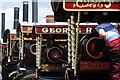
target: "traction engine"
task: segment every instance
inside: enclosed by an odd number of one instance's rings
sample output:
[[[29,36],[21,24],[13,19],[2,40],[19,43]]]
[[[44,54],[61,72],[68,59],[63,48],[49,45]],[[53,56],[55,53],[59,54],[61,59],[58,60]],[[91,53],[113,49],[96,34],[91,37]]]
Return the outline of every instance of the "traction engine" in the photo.
[[[45,23],[35,23],[30,24],[27,22],[23,23],[19,23],[15,32],[7,29],[4,33],[2,48],[3,57],[2,62],[2,74],[3,80],[36,80],[45,80],[43,79],[52,80],[85,80],[89,79],[94,80],[109,80],[110,78],[109,74],[110,66],[109,57],[109,53],[107,50],[106,43],[104,39],[100,39],[98,33],[95,28],[99,25],[94,21],[95,14],[100,13],[101,13],[107,17],[111,23],[111,24],[116,26],[116,27],[120,32],[120,26],[119,28],[120,22],[120,17],[119,17],[115,15],[120,14],[119,8],[117,12],[115,4],[116,5],[120,5],[116,2],[117,3],[110,3],[112,2],[107,3],[95,2],[97,3],[87,2],[80,2],[79,0],[72,2],[67,1],[69,0],[65,0],[58,2],[54,2],[54,0],[51,0],[51,4],[54,14],[54,20],[56,21]]]

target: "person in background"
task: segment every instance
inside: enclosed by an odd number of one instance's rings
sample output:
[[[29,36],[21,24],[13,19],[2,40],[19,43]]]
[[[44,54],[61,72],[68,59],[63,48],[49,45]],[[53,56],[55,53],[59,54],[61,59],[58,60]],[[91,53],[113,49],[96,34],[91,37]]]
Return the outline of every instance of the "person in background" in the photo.
[[[110,56],[109,55],[110,59],[110,74],[111,80],[120,80],[120,33],[116,28],[114,25],[110,24],[109,19],[106,14],[103,14],[103,12],[98,12],[95,16],[95,21],[99,24],[96,28],[96,30],[99,34],[99,36],[101,39],[105,39],[107,48],[108,51]]]

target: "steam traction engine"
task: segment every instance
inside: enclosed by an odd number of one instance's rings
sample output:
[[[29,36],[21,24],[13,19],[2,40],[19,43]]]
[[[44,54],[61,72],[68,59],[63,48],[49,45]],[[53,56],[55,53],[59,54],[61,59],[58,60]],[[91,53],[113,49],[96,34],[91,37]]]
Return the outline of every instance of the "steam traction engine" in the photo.
[[[38,71],[42,76],[46,71],[47,73],[52,72],[60,72],[64,74],[65,76],[66,77],[62,79],[71,80],[79,79],[84,79],[86,75],[88,75],[87,78],[91,76],[89,74],[95,75],[95,73],[97,78],[101,72],[102,75],[103,73],[108,75],[109,71],[109,63],[107,53],[105,53],[105,41],[99,39],[97,34],[96,33],[90,34],[93,28],[94,29],[97,25],[98,24],[90,23],[91,24],[82,23],[78,25],[79,27],[78,35],[74,36],[70,33],[68,23],[63,23],[63,22],[61,23],[50,23],[40,24],[36,24],[35,29],[36,34],[40,35],[42,36],[38,36],[38,38],[42,38],[42,42],[39,41],[39,45],[40,44],[42,43],[44,47],[42,47],[41,54],[37,55],[38,54],[37,51],[40,52],[36,44],[36,61],[39,61],[35,63],[38,67]],[[79,35],[78,42],[75,39],[73,39],[73,37],[78,37]],[[78,50],[77,52],[76,52],[76,47],[78,44]],[[73,49],[74,53],[74,54],[71,53]],[[50,75],[52,76],[56,76],[55,73],[54,75]],[[74,46],[73,48],[72,46],[73,44]],[[71,63],[71,62],[75,62],[73,63],[75,64]],[[77,53],[78,52],[80,54],[77,54]],[[69,35],[66,34],[69,33]],[[74,40],[76,41],[74,42],[73,42]],[[70,61],[70,63],[68,63],[69,61]],[[59,80],[61,78],[57,79]],[[76,58],[76,63],[75,61]],[[63,74],[62,76],[64,77]],[[41,60],[41,64],[40,62]],[[44,64],[43,62],[44,60]],[[98,72],[99,74],[97,74]],[[50,76],[49,74],[48,76]]]
[[[68,39],[67,37],[68,46],[67,44],[68,49],[67,54],[68,52],[68,65],[66,70],[66,74],[67,74],[65,79],[70,80],[80,79],[87,80],[85,79],[103,80],[109,80],[109,68],[110,70],[109,63],[109,54],[107,50],[106,49],[105,43],[107,43],[104,40],[100,40],[99,37],[98,33],[94,32],[94,30],[98,24],[95,22],[94,18],[97,13],[103,13],[109,21],[110,22],[117,27],[119,31],[119,27],[120,17],[114,15],[120,14],[119,7],[119,2],[112,1],[110,0],[98,1],[94,1],[78,0],[74,0],[70,2],[69,0],[63,0],[63,2],[60,0],[58,1],[60,2],[56,2],[53,0],[51,1],[54,1],[50,4],[52,4],[52,8],[54,12],[54,17],[55,21],[59,21],[60,22],[64,21],[67,22],[68,20]],[[103,75],[105,72],[105,76]],[[99,76],[99,79],[98,78]]]
[[[109,2],[110,3],[94,2],[96,3],[90,2],[80,2],[79,0],[71,2],[68,2],[68,0],[64,0],[63,2],[55,2],[52,0],[53,2],[51,2],[53,11],[54,11],[54,18],[56,22],[46,23],[39,23],[31,24],[27,23],[23,24],[19,24],[17,27],[16,33],[11,33],[11,31],[7,30],[5,31],[5,35],[3,41],[7,44],[3,44],[2,48],[4,56],[2,60],[2,75],[5,79],[3,80],[21,80],[36,79],[40,80],[44,79],[61,80],[84,80],[88,79],[95,80],[109,80],[109,69],[110,71],[109,62],[109,54],[107,50],[106,51],[105,41],[100,39],[98,34],[95,30],[96,26],[98,25],[94,20],[94,15],[99,12],[98,11],[102,13],[107,16],[112,24],[115,25],[118,30],[120,30],[119,26],[120,18],[116,14],[120,14],[119,9],[119,3]],[[83,12],[78,12],[81,11]],[[7,73],[5,72],[8,71]]]
[[[33,24],[23,23],[24,24],[19,24],[17,28],[17,32],[16,34],[18,38],[19,36],[18,46],[19,54],[18,52],[19,57],[18,60],[19,60],[17,72],[15,79],[16,80],[20,80],[24,79],[25,76],[30,74],[34,74],[35,72],[36,59],[35,58],[35,47],[36,43],[35,36],[37,35],[33,35],[36,33],[31,29],[35,28],[33,26]]]
[[[3,80],[10,79],[12,77],[14,77],[17,72],[16,69],[17,71],[18,57],[18,45],[17,41],[18,43],[18,38],[16,36],[16,30],[14,29],[15,30],[11,30],[7,29],[4,33],[3,37],[2,52],[2,58],[3,56],[2,61],[2,78]]]

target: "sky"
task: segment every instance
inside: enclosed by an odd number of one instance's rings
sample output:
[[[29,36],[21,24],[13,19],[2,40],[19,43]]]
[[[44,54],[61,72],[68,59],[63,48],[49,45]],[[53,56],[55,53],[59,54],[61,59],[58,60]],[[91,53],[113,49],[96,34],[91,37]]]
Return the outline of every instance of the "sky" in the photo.
[[[22,15],[23,11],[23,0],[0,0],[0,39],[1,37],[1,13],[5,13],[5,29],[13,29],[13,25],[14,13],[14,7],[19,7],[20,11],[19,9],[19,22],[22,22],[23,14]],[[51,7],[50,2],[51,0],[38,0],[38,23],[42,23],[47,22],[45,20],[45,16],[48,15],[53,15],[54,14]],[[27,22],[32,23],[32,18],[31,20],[32,16],[32,3],[31,5],[32,1],[33,0],[26,0],[29,1],[29,21]],[[112,1],[116,2],[120,1],[120,0],[114,0]],[[53,1],[57,1],[57,2],[62,0],[52,0]],[[73,0],[69,0],[71,1]]]
[[[19,22],[22,22],[23,18],[22,20],[23,16],[23,0],[0,0],[0,39],[1,37],[1,13],[5,13],[5,29],[13,29],[13,22],[14,20],[13,21],[14,17],[14,7],[19,7]],[[38,23],[42,23],[40,22],[45,23],[46,21],[45,20],[45,16],[48,15],[53,15],[54,14],[51,7],[50,2],[52,0],[38,0]],[[29,18],[27,19],[29,19],[28,23],[32,23],[32,0],[28,0],[29,2],[29,11],[28,9],[29,13]]]

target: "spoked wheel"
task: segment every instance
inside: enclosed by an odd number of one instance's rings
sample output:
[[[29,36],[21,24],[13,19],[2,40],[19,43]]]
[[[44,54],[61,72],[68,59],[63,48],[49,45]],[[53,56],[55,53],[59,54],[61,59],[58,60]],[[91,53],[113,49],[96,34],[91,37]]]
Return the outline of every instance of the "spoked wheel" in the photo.
[[[36,74],[28,74],[22,73],[18,75],[17,75],[15,79],[13,80],[39,80],[37,79],[36,78]]]
[[[70,70],[68,69],[66,69],[65,74],[65,80],[70,80]]]
[[[18,71],[14,71],[10,73],[9,76],[9,80],[15,80],[16,77],[18,73]]]
[[[20,80],[57,80],[55,79],[49,79],[41,77],[37,78],[36,79],[36,74],[29,74],[25,76]]]
[[[25,74],[21,73],[15,76],[17,77],[13,80],[23,80],[21,79],[25,76],[23,75]]]
[[[78,73],[75,77],[74,74],[73,70],[72,70],[68,68],[67,70],[66,68],[64,80],[79,80],[78,77]]]
[[[29,75],[25,75],[21,80],[39,80],[36,78],[36,74],[27,74]]]

